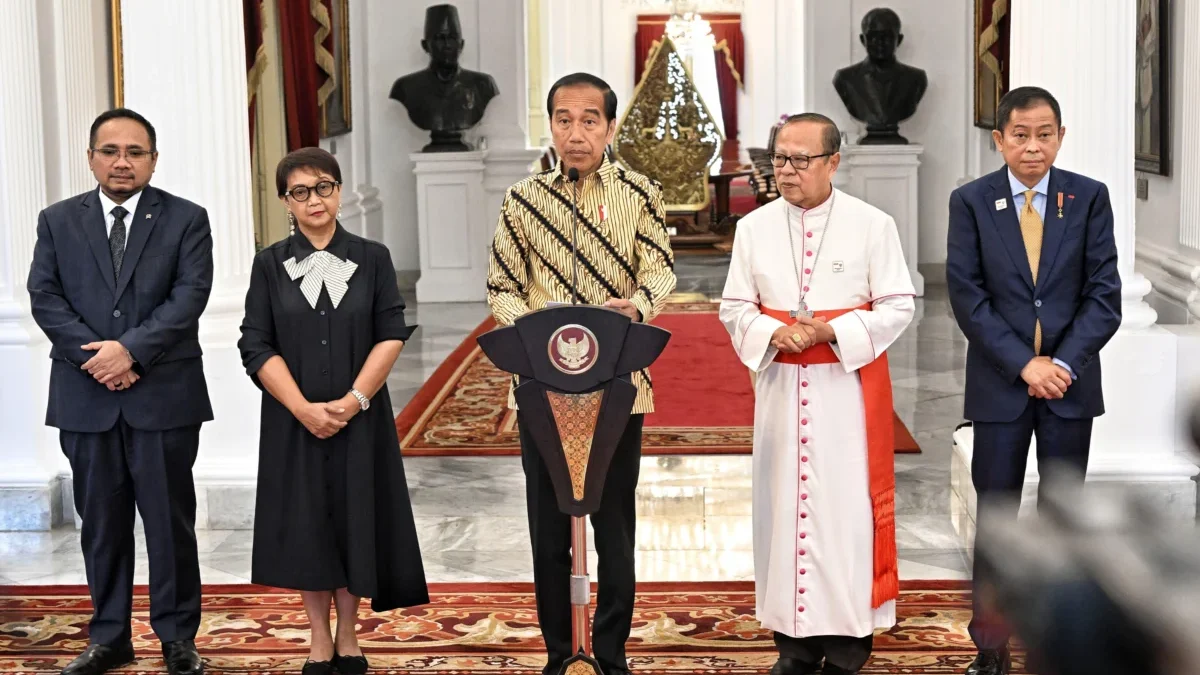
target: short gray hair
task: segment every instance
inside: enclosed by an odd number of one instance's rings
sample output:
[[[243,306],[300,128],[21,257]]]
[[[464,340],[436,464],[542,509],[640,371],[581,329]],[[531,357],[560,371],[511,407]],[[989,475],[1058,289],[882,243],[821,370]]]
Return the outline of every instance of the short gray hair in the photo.
[[[819,113],[807,112],[789,116],[780,128],[780,132],[789,125],[805,122],[817,123],[823,125],[822,140],[823,152],[830,154],[839,152],[842,138],[840,130],[832,119]]]

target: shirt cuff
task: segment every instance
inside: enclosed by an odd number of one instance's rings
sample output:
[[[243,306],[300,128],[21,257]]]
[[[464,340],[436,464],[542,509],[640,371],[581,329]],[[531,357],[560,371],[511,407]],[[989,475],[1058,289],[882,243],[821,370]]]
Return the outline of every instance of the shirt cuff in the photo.
[[[1073,381],[1077,379],[1076,375],[1068,364],[1057,358],[1053,358],[1052,361],[1055,364],[1065,369],[1070,375]]]

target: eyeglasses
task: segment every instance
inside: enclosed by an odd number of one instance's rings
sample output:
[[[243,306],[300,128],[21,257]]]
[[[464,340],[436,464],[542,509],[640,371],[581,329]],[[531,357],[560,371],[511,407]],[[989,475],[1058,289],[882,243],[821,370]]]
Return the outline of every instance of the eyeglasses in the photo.
[[[124,152],[124,157],[131,163],[138,163],[148,160],[154,152],[145,150],[140,148],[127,148]],[[98,154],[103,161],[113,163],[122,155],[121,149],[114,147],[107,146],[100,148],[92,148],[93,153]]]
[[[772,153],[770,156],[770,161],[775,168],[782,168],[788,161],[798,172],[808,168],[812,160],[824,157],[829,157],[836,153],[824,153],[819,155],[809,156],[803,155],[787,156],[780,153]]]
[[[307,202],[313,190],[318,196],[323,198],[331,196],[335,187],[341,185],[340,181],[322,181],[313,186],[309,186],[299,185],[286,192],[295,202]]]

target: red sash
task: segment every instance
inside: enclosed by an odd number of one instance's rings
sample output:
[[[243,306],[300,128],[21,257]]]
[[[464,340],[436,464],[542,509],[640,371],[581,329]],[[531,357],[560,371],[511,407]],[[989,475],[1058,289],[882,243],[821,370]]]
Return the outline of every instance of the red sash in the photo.
[[[887,356],[885,352],[858,370],[863,391],[869,470],[869,485],[874,523],[874,553],[872,597],[872,607],[878,607],[888,600],[897,599],[899,594],[898,565],[895,528],[894,420],[892,391]],[[840,363],[837,355],[828,343],[820,343],[797,353],[778,353],[774,360],[780,363],[799,365]],[[869,302],[856,308],[814,311],[816,320],[828,321],[856,309],[869,311],[873,308]],[[762,313],[789,325],[797,323],[787,312],[759,306]]]

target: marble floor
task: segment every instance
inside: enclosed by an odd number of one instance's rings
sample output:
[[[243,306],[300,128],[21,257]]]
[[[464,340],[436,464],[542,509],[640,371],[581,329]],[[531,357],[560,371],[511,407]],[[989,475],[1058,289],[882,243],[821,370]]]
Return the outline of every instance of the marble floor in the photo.
[[[896,410],[924,451],[920,454],[897,456],[897,529],[902,579],[968,579],[969,561],[951,524],[951,435],[961,418],[966,343],[951,316],[944,289],[933,285],[919,301],[915,322],[889,352]],[[637,563],[639,581],[752,579],[750,457],[644,457],[639,481]],[[530,581],[532,573],[524,500],[524,480],[518,458],[406,458],[405,463],[428,581]],[[387,384],[398,413],[446,356],[489,314],[484,303],[413,305],[408,319],[422,326],[399,358]],[[0,584],[86,584],[78,531],[65,526],[50,532],[23,533],[0,532]],[[253,534],[248,530],[210,530],[198,532],[202,578],[205,583],[248,583]],[[679,256],[677,290],[719,297],[727,269],[724,257]],[[145,584],[149,572],[139,531],[136,581]]]

